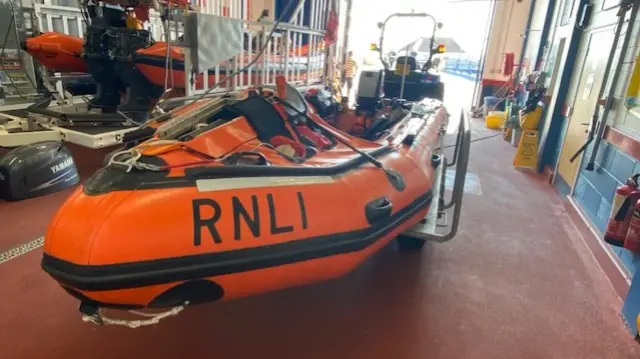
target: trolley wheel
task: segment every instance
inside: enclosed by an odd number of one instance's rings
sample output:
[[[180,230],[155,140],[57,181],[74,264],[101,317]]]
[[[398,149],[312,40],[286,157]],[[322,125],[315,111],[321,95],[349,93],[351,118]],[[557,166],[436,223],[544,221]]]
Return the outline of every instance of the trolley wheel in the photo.
[[[407,236],[401,235],[396,238],[398,245],[401,250],[418,250],[422,249],[426,241],[422,239]]]

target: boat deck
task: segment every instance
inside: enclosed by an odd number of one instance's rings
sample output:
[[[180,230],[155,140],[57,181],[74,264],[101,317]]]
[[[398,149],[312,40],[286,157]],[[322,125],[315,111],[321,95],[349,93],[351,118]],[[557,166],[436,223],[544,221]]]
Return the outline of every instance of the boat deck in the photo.
[[[515,149],[498,137],[473,143],[469,171],[476,180],[465,195],[459,232],[450,243],[428,243],[421,252],[399,253],[394,245],[388,246],[348,276],[332,281],[235,301],[209,304],[188,308],[177,317],[168,319],[158,325],[134,330],[117,327],[99,327],[81,322],[76,301],[59,288],[39,267],[41,251],[35,250],[0,265],[0,298],[0,357],[4,359],[81,358],[279,358],[347,358],[512,359],[569,358],[592,359],[636,359],[640,357],[640,347],[631,338],[618,314],[621,302],[564,210],[563,201],[542,177],[513,170],[510,165]],[[64,197],[63,193],[23,202],[0,203],[0,251],[30,240],[43,233],[47,221]],[[473,122],[474,138],[487,136],[481,121]],[[83,173],[103,159],[93,154],[94,160],[78,163]]]

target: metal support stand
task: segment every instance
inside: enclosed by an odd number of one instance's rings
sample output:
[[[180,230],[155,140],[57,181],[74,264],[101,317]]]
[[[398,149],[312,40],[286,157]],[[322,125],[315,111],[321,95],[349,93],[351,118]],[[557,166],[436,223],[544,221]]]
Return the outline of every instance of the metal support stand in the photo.
[[[438,168],[436,174],[436,180],[433,186],[436,190],[428,213],[418,224],[403,234],[405,236],[425,240],[440,242],[444,242],[452,239],[457,233],[461,211],[463,194],[469,157],[470,142],[471,138],[469,118],[465,110],[461,110],[461,114],[453,160],[450,164],[444,160]],[[449,203],[444,204],[444,182],[447,168],[456,164],[454,184]],[[442,225],[438,223],[439,218],[446,217],[444,210],[453,207],[452,221],[450,225]],[[444,234],[437,233],[437,228],[445,226],[449,228],[448,232]]]

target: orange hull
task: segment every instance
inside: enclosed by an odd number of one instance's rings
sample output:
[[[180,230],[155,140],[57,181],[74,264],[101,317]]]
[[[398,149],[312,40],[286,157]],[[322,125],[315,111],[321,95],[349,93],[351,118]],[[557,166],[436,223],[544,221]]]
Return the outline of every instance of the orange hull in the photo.
[[[86,62],[79,56],[83,53],[83,46],[84,42],[81,38],[53,32],[48,32],[37,36],[26,39],[23,45],[24,49],[37,61],[50,70],[62,72],[77,72],[88,73]]]
[[[187,301],[191,303],[236,298],[343,276],[398,235],[418,222],[429,209],[435,173],[430,160],[447,112],[441,107],[428,117],[405,117],[375,142],[354,137],[331,128],[316,115],[310,114],[306,126],[333,139],[334,145],[320,150],[298,162],[263,144],[276,132],[296,141],[298,136],[287,118],[285,107],[255,96],[231,106],[243,116],[212,120],[215,126],[183,142],[142,143],[138,148],[145,162],[159,166],[157,171],[139,170],[128,172],[115,168],[102,169],[73,194],[60,209],[50,225],[45,238],[43,268],[80,301],[97,306],[128,308],[174,306]],[[374,157],[387,169],[393,169],[398,176],[390,176],[336,139],[345,140]],[[270,165],[247,165],[230,159],[248,154],[255,159],[256,153]],[[205,101],[176,112],[175,116],[190,118],[210,103]],[[412,145],[407,144],[406,136],[414,138]]]
[[[167,79],[167,60],[166,62],[167,50],[166,43],[159,42],[147,48],[138,50],[132,60],[141,73],[151,82],[156,85],[164,88],[166,79],[167,87],[185,89],[184,55],[183,48],[176,46],[171,46],[169,56],[171,61]],[[262,63],[259,59],[251,72],[247,72],[240,76],[237,76],[237,85],[240,86],[249,84],[254,85],[260,84],[265,82],[262,78],[262,72],[259,67]],[[218,75],[220,81],[224,79],[228,74],[228,69],[235,70],[229,62],[226,61],[219,64]],[[303,81],[307,79],[307,74],[306,70],[291,72],[289,75],[289,81]],[[200,73],[195,78],[196,88],[204,88],[205,73]],[[214,69],[207,72],[209,86],[216,83],[216,73]],[[284,75],[283,71],[270,70],[266,75],[272,80],[279,75]],[[238,69],[247,64],[254,58],[245,52],[242,59],[244,65],[238,64]],[[278,58],[273,56],[268,58],[268,64],[277,64]],[[220,87],[230,87],[234,79],[230,79],[226,84]]]

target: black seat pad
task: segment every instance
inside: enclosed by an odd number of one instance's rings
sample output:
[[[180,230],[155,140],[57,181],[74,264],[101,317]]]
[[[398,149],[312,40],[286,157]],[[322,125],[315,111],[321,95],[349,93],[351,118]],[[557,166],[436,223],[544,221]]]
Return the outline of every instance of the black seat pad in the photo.
[[[259,96],[249,96],[248,98],[232,105],[232,108],[242,114],[255,130],[260,140],[267,143],[275,136],[284,136],[293,139],[291,134],[285,125],[284,120],[272,104],[265,99]]]

